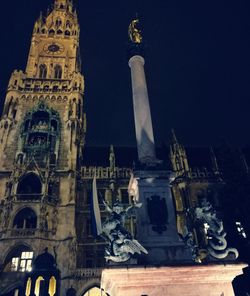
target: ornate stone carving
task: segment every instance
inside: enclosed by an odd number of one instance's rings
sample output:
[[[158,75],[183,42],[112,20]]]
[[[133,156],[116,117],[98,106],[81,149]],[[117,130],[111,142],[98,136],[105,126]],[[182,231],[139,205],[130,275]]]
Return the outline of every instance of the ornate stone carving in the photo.
[[[48,215],[47,208],[45,204],[41,204],[40,213],[40,230],[41,232],[48,231]]]
[[[223,259],[227,257],[230,253],[234,255],[235,259],[238,257],[238,253],[237,249],[233,248],[228,248],[226,238],[225,240],[226,233],[224,230],[223,221],[217,217],[216,212],[210,203],[204,199],[201,202],[201,206],[194,209],[194,213],[195,219],[203,223],[204,224],[207,238],[207,248],[209,255],[217,259]]]
[[[10,214],[13,208],[12,201],[8,199],[6,199],[4,204],[3,211],[3,229],[7,230],[6,229],[8,228],[10,220]]]
[[[53,209],[53,211],[51,219],[52,225],[52,229],[51,227],[52,234],[56,234],[58,223],[58,211],[56,207]]]
[[[129,231],[126,230],[124,225],[127,218],[131,216],[133,210],[137,208],[141,207],[142,204],[134,204],[124,209],[122,205],[117,201],[111,208],[108,204],[104,202],[106,209],[109,213],[109,215],[106,220],[102,226],[104,237],[108,242],[109,246],[105,250],[105,259],[108,261],[112,261],[116,263],[126,262],[131,258],[133,254],[139,254],[143,253],[148,254],[147,250],[135,239],[132,236]]]

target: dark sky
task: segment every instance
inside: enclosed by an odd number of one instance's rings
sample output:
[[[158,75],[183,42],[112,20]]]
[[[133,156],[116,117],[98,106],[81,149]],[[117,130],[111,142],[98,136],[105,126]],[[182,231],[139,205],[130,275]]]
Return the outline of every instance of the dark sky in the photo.
[[[159,145],[164,141],[168,141],[170,128],[174,127],[181,142],[187,145],[218,145],[223,137],[231,144],[244,146],[250,144],[249,124],[250,104],[250,0],[231,1],[143,0],[97,0],[76,0],[81,27],[81,52],[86,85],[85,108],[88,119],[88,132],[87,140],[89,145],[135,145],[130,76],[126,54],[127,28],[130,20],[138,12],[141,17],[146,45],[146,71],[156,141]],[[3,103],[8,79],[13,69],[25,69],[33,25],[41,10],[45,12],[48,6],[53,0],[14,0],[1,2],[1,16],[0,20],[1,34],[0,96]]]

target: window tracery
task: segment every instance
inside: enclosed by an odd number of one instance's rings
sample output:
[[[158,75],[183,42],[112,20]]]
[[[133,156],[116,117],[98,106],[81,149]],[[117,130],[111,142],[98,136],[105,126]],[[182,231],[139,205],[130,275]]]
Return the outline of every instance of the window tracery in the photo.
[[[23,208],[25,209],[20,210],[16,215],[13,222],[13,228],[18,229],[36,229],[37,225],[37,218],[36,214],[32,209],[28,208]]]
[[[54,78],[57,79],[61,79],[62,77],[62,67],[60,65],[56,65],[54,69]]]
[[[4,270],[6,272],[30,272],[32,269],[32,265],[34,254],[28,247],[24,246],[18,246],[13,250],[9,253],[5,261],[5,265]]]
[[[47,75],[47,66],[45,64],[41,64],[39,67],[39,78],[44,79],[46,79]]]

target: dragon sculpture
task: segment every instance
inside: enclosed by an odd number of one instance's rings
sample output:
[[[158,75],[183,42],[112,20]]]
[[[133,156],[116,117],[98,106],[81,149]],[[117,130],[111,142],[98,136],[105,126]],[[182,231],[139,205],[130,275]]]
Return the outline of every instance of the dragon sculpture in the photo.
[[[207,245],[208,254],[217,259],[224,259],[231,253],[235,255],[235,259],[239,256],[237,249],[233,248],[228,248],[226,238],[225,240],[226,233],[223,226],[223,222],[217,217],[216,212],[210,202],[205,199],[201,201],[201,206],[195,208],[194,213],[194,217],[197,221],[202,223],[206,225]]]

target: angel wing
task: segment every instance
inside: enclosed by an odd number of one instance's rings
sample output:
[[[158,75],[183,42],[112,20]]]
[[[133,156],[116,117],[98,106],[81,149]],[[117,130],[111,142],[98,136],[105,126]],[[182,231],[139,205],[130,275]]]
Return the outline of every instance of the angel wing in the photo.
[[[134,239],[130,240],[129,239],[125,239],[124,241],[124,245],[120,248],[122,248],[122,252],[130,253],[133,254],[137,253],[139,254],[143,253],[148,254],[148,252],[138,241]]]

